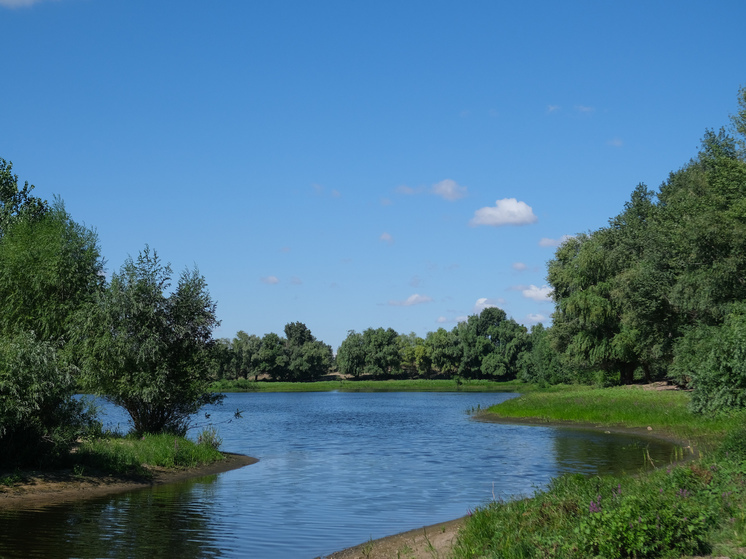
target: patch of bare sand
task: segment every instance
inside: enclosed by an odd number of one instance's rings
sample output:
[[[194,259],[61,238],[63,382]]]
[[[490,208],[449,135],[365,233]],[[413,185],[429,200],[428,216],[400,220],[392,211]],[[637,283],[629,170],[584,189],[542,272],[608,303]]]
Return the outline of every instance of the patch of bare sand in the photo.
[[[331,554],[325,559],[425,559],[444,558],[449,556],[455,544],[458,531],[465,522],[466,517],[421,528],[371,541]]]
[[[177,482],[193,478],[221,473],[255,463],[258,459],[238,454],[224,453],[225,459],[218,462],[192,468],[175,469],[151,468],[152,478],[108,475],[77,475],[71,470],[63,470],[47,472],[33,471],[19,473],[24,482],[8,486],[0,486],[0,509],[36,508],[65,502],[82,500],[125,492],[132,490]]]

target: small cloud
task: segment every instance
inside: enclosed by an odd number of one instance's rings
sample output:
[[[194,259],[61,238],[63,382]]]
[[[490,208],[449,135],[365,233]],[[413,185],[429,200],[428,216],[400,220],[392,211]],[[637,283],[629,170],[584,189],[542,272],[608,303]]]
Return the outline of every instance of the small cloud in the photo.
[[[545,285],[541,287],[538,287],[533,284],[529,286],[522,289],[521,290],[523,297],[533,300],[537,302],[547,302],[551,301],[550,295],[552,292],[552,287]]]
[[[321,185],[314,183],[312,185],[315,195],[319,196],[323,195],[324,191],[324,187]]]
[[[607,145],[618,148],[623,146],[623,141],[619,138],[613,138],[607,142]]]
[[[404,185],[396,187],[395,191],[397,194],[408,195],[414,195],[419,194],[423,192],[423,187],[414,188]]]
[[[575,108],[576,111],[582,113],[589,114],[595,112],[595,108],[593,107],[581,105],[576,105]]]
[[[13,8],[28,7],[41,2],[44,0],[0,0],[0,6],[9,8]]]
[[[501,200],[497,200],[495,207],[485,207],[475,211],[474,216],[470,222],[471,226],[487,225],[497,227],[507,225],[513,225],[518,226],[533,223],[538,219],[530,206],[525,203],[514,198],[506,198]]]
[[[484,309],[496,307],[499,308],[499,305],[504,304],[505,300],[501,298],[497,299],[479,298],[475,303],[473,310],[474,314],[480,314]]]
[[[419,304],[428,303],[432,301],[431,297],[424,295],[417,294],[413,294],[403,301],[388,300],[388,305],[393,306],[411,306]]]
[[[527,265],[524,263],[520,262],[516,262],[511,265],[511,267],[515,270],[520,271],[524,271],[527,269]]]
[[[441,323],[439,324],[447,323],[448,321],[448,320],[445,316],[441,316],[436,319],[436,323]]]
[[[467,187],[458,185],[456,182],[450,179],[446,179],[432,186],[430,192],[447,200],[454,201],[464,197],[467,195]]]
[[[380,202],[382,206],[389,206],[393,204],[392,200],[388,198],[381,198]]]
[[[562,235],[559,239],[545,238],[547,237],[541,238],[538,244],[543,247],[557,247],[559,246],[569,239],[575,237],[571,235]]]
[[[547,108],[547,114],[550,114],[556,112],[560,110],[560,106],[558,105],[548,105]]]
[[[299,277],[295,276],[292,276],[290,282],[293,285],[302,285],[303,282],[302,281]]]
[[[332,191],[331,189],[330,195],[334,198],[339,198],[341,197],[341,193],[338,190],[334,189]]]
[[[385,232],[380,235],[379,240],[386,243],[386,244],[391,245],[395,242],[392,236],[387,232]]]
[[[421,285],[422,281],[420,277],[416,275],[411,278],[411,279],[409,283],[410,286],[414,287],[418,287]]]
[[[547,317],[541,314],[533,314],[533,313],[526,315],[523,323],[532,324],[544,323],[547,319]]]
[[[281,281],[275,276],[269,275],[271,276],[265,276],[261,278],[262,283],[268,284],[269,285],[273,285],[277,284]]]
[[[291,248],[287,246],[284,246],[279,250],[283,253],[287,253],[291,252]]]

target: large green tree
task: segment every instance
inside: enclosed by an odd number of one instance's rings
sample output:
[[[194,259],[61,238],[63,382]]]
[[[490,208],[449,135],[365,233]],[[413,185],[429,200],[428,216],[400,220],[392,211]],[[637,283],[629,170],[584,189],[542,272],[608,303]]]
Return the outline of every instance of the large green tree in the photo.
[[[102,264],[95,232],[74,222],[59,200],[51,206],[30,194],[33,186],[18,187],[18,176],[11,174],[11,164],[0,158],[0,449],[0,463],[7,465],[29,465],[48,464],[65,455],[75,442],[92,423],[81,402],[73,397],[76,387],[69,364],[71,355],[69,348],[71,318],[80,306],[91,300],[102,286]]]
[[[147,247],[135,260],[128,258],[118,273],[114,274],[108,286],[81,315],[78,330],[79,347],[82,352],[83,378],[85,386],[124,408],[131,417],[135,433],[171,432],[184,435],[191,415],[206,404],[220,401],[222,397],[208,391],[210,351],[213,345],[212,330],[218,323],[215,312],[215,305],[208,292],[205,279],[196,269],[183,271],[174,290],[170,291],[172,269]]]

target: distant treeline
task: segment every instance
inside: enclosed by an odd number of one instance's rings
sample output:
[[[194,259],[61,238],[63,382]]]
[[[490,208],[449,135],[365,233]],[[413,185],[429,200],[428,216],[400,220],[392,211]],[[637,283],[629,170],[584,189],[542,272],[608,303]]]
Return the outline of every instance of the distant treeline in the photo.
[[[529,381],[540,376],[562,381],[559,363],[552,361],[557,356],[549,350],[546,330],[539,324],[529,332],[498,308],[487,308],[448,331],[442,328],[428,334],[424,339],[413,333],[401,335],[391,328],[370,328],[360,333],[351,330],[333,358],[331,347],[316,339],[304,324],[298,322],[285,325],[285,339],[271,332],[261,338],[240,331],[233,340],[218,339],[212,370],[213,378],[230,380],[244,378],[256,380],[260,378],[281,381],[313,381],[335,372],[358,378],[424,378],[457,376],[473,379],[490,379],[504,381],[518,379]]]

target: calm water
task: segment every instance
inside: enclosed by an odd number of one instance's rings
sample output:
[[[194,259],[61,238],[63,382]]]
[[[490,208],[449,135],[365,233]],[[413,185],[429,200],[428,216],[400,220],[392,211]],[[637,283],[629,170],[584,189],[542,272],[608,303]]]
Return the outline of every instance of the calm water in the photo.
[[[621,468],[630,472],[642,467],[645,448],[655,460],[669,460],[673,448],[661,442],[589,431],[486,423],[472,420],[466,411],[477,406],[484,408],[516,395],[495,393],[326,393],[269,393],[229,394],[222,406],[208,409],[223,438],[223,450],[256,456],[261,462],[241,469],[180,484],[137,491],[103,499],[26,511],[0,512],[0,557],[89,558],[221,557],[310,559],[376,538],[463,516],[472,508],[495,498],[528,494],[562,472],[598,473]],[[108,422],[125,427],[124,416],[109,407]],[[243,411],[243,419],[230,421],[236,409]]]

